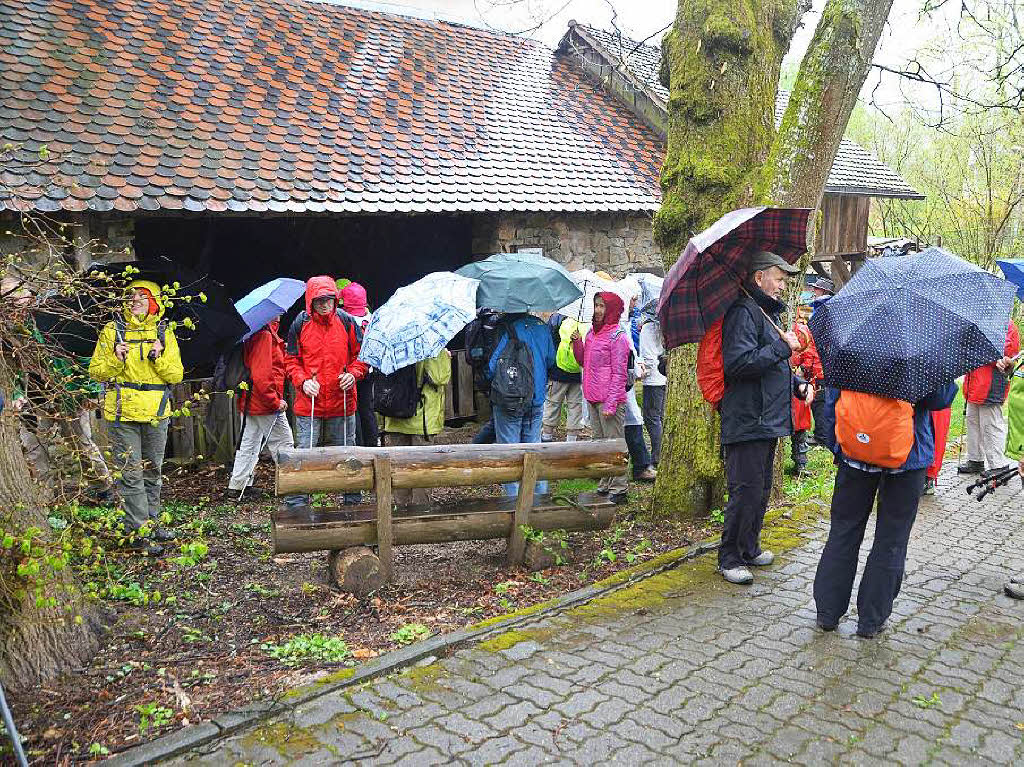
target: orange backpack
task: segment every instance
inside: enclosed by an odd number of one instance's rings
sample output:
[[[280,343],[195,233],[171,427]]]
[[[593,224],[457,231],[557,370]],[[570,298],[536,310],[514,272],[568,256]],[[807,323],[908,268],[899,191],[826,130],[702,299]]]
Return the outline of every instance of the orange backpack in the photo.
[[[836,424],[835,428],[836,438],[845,456],[856,461],[880,467],[893,469],[901,467],[906,461],[914,445],[914,407],[906,402],[866,393],[842,390],[835,408]]]
[[[724,366],[722,355],[722,333],[724,317],[713,324],[707,331],[699,343],[697,354],[696,373],[698,384],[705,400],[716,408],[724,396],[725,391]]]

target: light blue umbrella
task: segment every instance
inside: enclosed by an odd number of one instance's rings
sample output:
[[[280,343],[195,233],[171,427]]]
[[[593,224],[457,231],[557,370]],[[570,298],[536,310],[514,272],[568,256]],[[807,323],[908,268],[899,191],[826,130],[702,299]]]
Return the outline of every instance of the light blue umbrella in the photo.
[[[453,337],[475,318],[477,292],[480,281],[449,272],[434,272],[407,286],[399,288],[385,304],[375,311],[365,331],[358,359],[386,374],[437,355]]]
[[[305,281],[288,278],[277,278],[255,289],[234,304],[236,309],[248,326],[250,330],[239,340],[243,341],[247,339],[277,316],[286,312],[305,291]]]
[[[582,292],[574,282],[572,277],[564,267],[553,260],[540,255],[525,253],[501,253],[461,267],[456,273],[463,276],[477,279],[481,282],[477,295],[477,303],[479,307],[510,313],[521,313],[535,311],[556,311],[582,296]]]
[[[1017,296],[1019,300],[1024,301],[1024,259],[1003,259],[996,262],[1003,272],[1005,278],[1017,287]]]
[[[637,305],[642,309],[646,308],[649,304],[658,300],[660,296],[661,289],[664,282],[664,278],[653,274],[642,272],[639,272],[629,275],[639,283],[640,287],[640,295]]]

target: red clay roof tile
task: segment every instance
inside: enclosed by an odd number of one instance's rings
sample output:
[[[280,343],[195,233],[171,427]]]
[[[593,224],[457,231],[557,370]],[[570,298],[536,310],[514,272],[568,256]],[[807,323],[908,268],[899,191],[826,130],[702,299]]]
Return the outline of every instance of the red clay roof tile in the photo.
[[[308,0],[118,0],[23,0],[19,13],[3,16],[0,33],[21,47],[0,51],[0,138],[35,152],[42,143],[60,150],[42,196],[39,173],[14,177],[15,199],[0,200],[0,207],[32,206],[89,210],[335,211],[653,210],[660,202],[658,179],[664,145],[620,104],[551,51],[530,40],[442,22],[426,21]]]

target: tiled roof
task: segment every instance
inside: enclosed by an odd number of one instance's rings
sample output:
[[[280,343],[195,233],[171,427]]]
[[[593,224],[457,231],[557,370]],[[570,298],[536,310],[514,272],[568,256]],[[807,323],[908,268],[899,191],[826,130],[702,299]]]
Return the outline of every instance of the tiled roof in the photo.
[[[60,210],[295,212],[567,211],[654,210],[660,203],[658,180],[664,149],[658,138],[613,97],[581,75],[571,63],[534,41],[444,22],[410,18],[307,0],[23,0],[0,16],[0,141],[20,144],[19,161],[0,169],[0,207]],[[36,153],[44,144],[51,160],[39,163]]]
[[[893,170],[867,150],[845,137],[841,142],[824,190],[836,194],[853,194],[871,196],[924,199],[922,195]],[[666,109],[669,94],[658,78],[661,54],[660,47],[635,42],[620,34],[583,25],[576,26],[603,49],[605,56],[615,63],[624,60],[628,68]],[[776,101],[775,112],[776,124],[781,124],[790,93],[781,91]]]

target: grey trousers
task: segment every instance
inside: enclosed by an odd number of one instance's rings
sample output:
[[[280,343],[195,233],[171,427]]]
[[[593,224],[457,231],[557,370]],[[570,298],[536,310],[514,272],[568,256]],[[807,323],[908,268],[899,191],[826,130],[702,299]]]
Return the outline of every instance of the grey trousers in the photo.
[[[567,431],[568,441],[575,441],[581,433],[584,427],[582,410],[583,406],[582,389],[580,383],[571,383],[551,380],[547,383],[546,394],[542,419],[542,434],[550,437],[559,424],[561,413],[562,402],[565,402],[567,413]]]
[[[393,501],[399,507],[414,504],[429,504],[429,497],[426,488],[416,488],[412,489],[393,489]],[[406,446],[427,445],[432,443],[432,439],[426,439],[420,434],[416,435],[389,432],[385,435],[389,446]]]
[[[161,470],[168,432],[169,418],[163,418],[155,425],[147,422],[107,421],[107,429],[112,444],[113,462],[117,488],[125,506],[125,527],[130,530],[137,529],[150,520],[157,521],[161,510],[160,498],[162,483]]]
[[[81,467],[82,475],[89,485],[102,490],[110,489],[113,483],[101,450],[93,440],[89,410],[83,410],[78,413],[56,421],[47,417],[39,417],[36,429],[30,429],[22,423],[20,427],[20,438],[27,459],[37,480],[42,484],[47,494],[56,491],[65,477],[65,472],[56,466],[51,454],[58,442],[63,442],[63,451],[69,455],[71,462]]]
[[[1004,453],[1007,433],[1007,425],[1002,405],[980,405],[968,403],[965,423],[968,460],[984,463],[986,469],[1003,468],[1011,463]]]
[[[245,487],[252,484],[254,473],[261,451],[265,447],[276,463],[278,451],[284,447],[290,448],[294,445],[292,432],[284,412],[261,415],[246,415],[245,420],[245,428],[238,449],[235,454],[232,474],[228,484],[228,489],[240,491]]]
[[[587,406],[593,439],[625,438],[625,404],[620,405],[613,416],[609,417],[602,414],[602,405],[588,402]],[[627,475],[623,475],[616,477],[604,477],[599,480],[598,490],[615,494],[627,492],[628,486]]]

